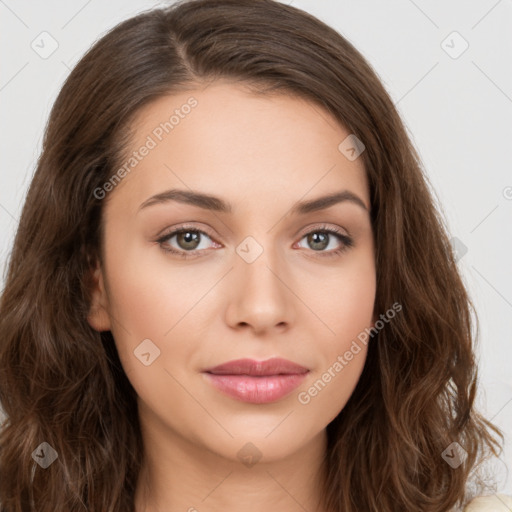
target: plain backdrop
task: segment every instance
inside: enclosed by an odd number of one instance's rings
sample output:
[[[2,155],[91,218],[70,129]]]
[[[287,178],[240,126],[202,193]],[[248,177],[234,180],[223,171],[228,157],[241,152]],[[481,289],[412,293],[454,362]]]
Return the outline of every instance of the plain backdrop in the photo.
[[[396,105],[419,152],[454,241],[463,275],[479,315],[480,331],[478,351],[480,380],[478,403],[482,411],[506,433],[505,452],[492,470],[498,490],[512,495],[512,480],[505,465],[512,469],[512,273],[512,152],[512,0],[453,1],[395,0],[383,2],[379,0],[283,0],[316,16],[336,29],[356,46],[373,66]],[[139,12],[164,3],[147,0],[76,0],[70,1],[0,0],[0,37],[1,44],[0,109],[2,121],[0,180],[0,245],[1,287],[5,282],[5,270],[25,195],[41,148],[42,137],[51,106],[69,72],[94,41],[119,22]],[[42,37],[46,51],[54,50],[50,56],[42,54]]]

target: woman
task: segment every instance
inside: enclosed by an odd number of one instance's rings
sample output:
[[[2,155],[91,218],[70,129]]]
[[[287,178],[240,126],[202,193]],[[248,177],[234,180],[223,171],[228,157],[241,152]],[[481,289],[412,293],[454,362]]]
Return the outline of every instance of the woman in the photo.
[[[3,512],[20,510],[123,511],[265,509],[326,511],[458,511],[474,497],[467,489],[470,475],[489,454],[498,455],[500,431],[473,408],[477,379],[470,301],[457,270],[443,222],[433,204],[419,160],[393,104],[371,67],[350,43],[327,25],[298,9],[269,0],[195,0],[143,13],[118,25],[95,44],[72,71],[53,107],[36,173],[29,189],[14,245],[0,308],[0,400],[8,418],[0,433],[0,505]]]

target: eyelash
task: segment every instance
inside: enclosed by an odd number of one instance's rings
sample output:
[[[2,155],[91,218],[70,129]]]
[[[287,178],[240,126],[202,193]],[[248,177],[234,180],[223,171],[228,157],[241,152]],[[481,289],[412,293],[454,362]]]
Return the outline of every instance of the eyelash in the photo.
[[[326,252],[324,251],[312,251],[318,253],[318,257],[335,257],[351,248],[354,244],[352,239],[335,228],[329,228],[323,225],[310,230],[301,236],[301,240],[308,235],[315,233],[325,233],[337,236],[342,243],[340,248]],[[179,251],[163,244],[175,235],[184,232],[191,232],[203,234],[212,239],[214,238],[205,231],[183,225],[165,234],[155,241],[160,245],[161,249],[167,253],[171,253],[185,259],[187,258],[194,257],[197,252],[201,252],[203,250],[185,251]]]

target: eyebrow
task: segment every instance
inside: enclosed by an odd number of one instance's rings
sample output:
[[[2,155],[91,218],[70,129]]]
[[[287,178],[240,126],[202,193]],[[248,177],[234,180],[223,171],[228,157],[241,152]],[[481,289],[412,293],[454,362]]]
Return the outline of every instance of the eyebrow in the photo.
[[[222,213],[232,213],[232,205],[220,198],[215,196],[202,193],[197,191],[175,189],[171,189],[152,196],[146,200],[140,205],[139,210],[158,204],[162,204],[172,201],[188,204],[201,208]],[[336,204],[344,202],[349,202],[359,206],[368,212],[368,209],[361,198],[349,190],[344,190],[310,200],[296,203],[291,210],[291,215],[301,215],[326,209]]]

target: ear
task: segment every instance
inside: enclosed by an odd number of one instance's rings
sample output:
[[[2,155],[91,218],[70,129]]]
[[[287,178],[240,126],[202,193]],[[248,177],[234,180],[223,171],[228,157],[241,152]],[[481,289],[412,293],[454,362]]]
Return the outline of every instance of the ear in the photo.
[[[91,303],[89,313],[86,319],[92,328],[99,332],[111,330],[110,311],[109,303],[104,284],[104,280],[103,271],[99,262],[96,262],[96,268],[92,271],[91,278]]]

